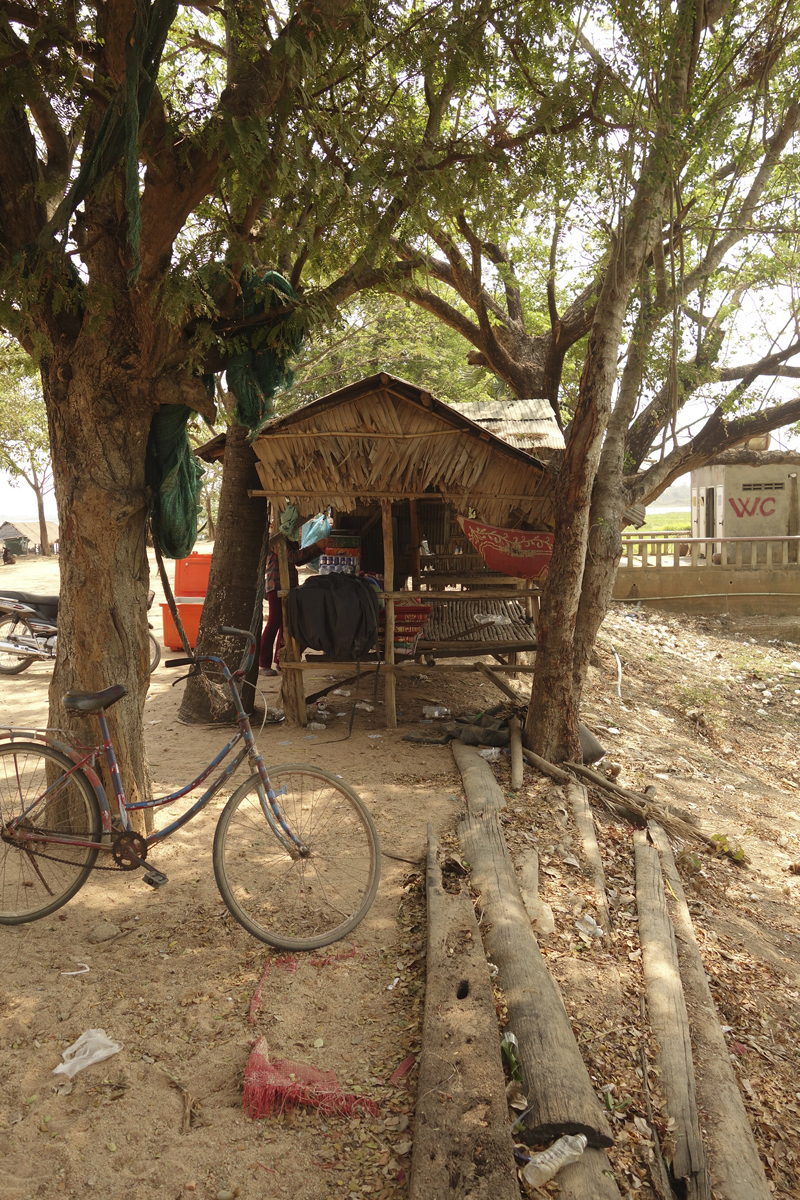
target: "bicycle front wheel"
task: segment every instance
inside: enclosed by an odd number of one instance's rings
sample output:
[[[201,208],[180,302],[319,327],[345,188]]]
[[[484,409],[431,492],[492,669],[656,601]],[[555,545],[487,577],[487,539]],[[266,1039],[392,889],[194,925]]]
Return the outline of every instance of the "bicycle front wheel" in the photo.
[[[80,770],[70,774],[75,765],[64,755],[48,746],[16,741],[0,745],[0,924],[13,925],[40,919],[64,905],[85,883],[97,858],[98,849],[47,840],[48,834],[100,842],[101,821],[99,805],[92,786]],[[14,828],[46,840],[26,841],[14,833]],[[21,816],[21,820],[9,830],[9,825]]]
[[[218,887],[230,912],[254,937],[282,950],[310,950],[325,946],[348,935],[364,917],[376,896],[380,875],[380,853],[378,835],[371,815],[357,794],[337,777],[319,768],[288,764],[268,773],[281,815],[306,849],[298,858],[291,855],[275,835],[265,815],[266,794],[257,774],[239,786],[222,812],[214,837],[213,865]]]

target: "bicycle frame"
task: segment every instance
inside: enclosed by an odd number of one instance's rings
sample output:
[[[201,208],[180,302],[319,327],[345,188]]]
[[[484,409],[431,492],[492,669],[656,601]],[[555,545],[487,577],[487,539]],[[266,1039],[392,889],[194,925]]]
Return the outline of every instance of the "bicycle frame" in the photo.
[[[273,791],[236,684],[236,678],[246,673],[241,669],[232,674],[225,661],[213,656],[202,656],[192,661],[198,663],[214,663],[221,671],[235,703],[239,730],[193,781],[175,792],[151,800],[127,803],[115,752],[104,711],[97,712],[103,742],[95,746],[72,746],[50,736],[53,731],[27,730],[4,727],[12,740],[23,737],[43,742],[67,756],[75,765],[58,782],[82,770],[91,784],[100,805],[102,829],[107,839],[101,843],[53,834],[42,837],[25,832],[25,840],[51,842],[110,851],[113,847],[109,839],[114,830],[111,807],[106,790],[94,767],[95,758],[103,752],[108,767],[123,833],[133,831],[128,812],[143,809],[154,809],[173,802],[193,791],[205,781],[241,740],[245,745],[193,805],[167,826],[150,834],[145,840],[148,848],[166,839],[202,811],[248,756],[263,783],[259,798],[264,815],[274,834],[293,859],[308,856],[308,849],[289,827],[277,803],[278,794]],[[8,826],[9,833],[37,806],[48,798],[49,788]]]

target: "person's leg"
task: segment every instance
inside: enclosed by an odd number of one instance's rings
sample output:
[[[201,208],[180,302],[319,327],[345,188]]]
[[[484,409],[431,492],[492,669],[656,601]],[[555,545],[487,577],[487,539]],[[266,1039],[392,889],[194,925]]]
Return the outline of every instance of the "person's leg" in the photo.
[[[273,650],[277,634],[279,638],[282,621],[282,605],[276,590],[266,594],[269,606],[269,614],[267,622],[262,631],[259,658],[259,668],[263,670],[272,670]]]

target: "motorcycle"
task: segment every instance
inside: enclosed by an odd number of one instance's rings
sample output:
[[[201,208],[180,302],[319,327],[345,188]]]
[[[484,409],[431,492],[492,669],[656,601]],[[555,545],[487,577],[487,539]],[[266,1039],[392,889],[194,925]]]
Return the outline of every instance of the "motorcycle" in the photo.
[[[56,659],[58,596],[42,596],[25,592],[9,591],[0,596],[0,675],[16,675],[27,669],[33,662]],[[149,670],[152,675],[160,660],[160,648],[151,631],[150,636],[150,657]],[[151,607],[155,592],[149,591],[147,609]],[[148,627],[152,631],[153,626],[148,621]]]

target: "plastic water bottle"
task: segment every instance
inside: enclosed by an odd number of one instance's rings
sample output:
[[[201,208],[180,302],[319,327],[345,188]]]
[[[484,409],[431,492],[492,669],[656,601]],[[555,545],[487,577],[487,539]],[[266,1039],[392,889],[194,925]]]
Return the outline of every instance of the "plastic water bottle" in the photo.
[[[328,574],[329,570],[328,565],[328,556],[321,553],[319,561],[319,574],[324,575]]]
[[[530,1188],[538,1188],[550,1180],[565,1166],[576,1161],[582,1156],[587,1144],[587,1137],[582,1134],[562,1136],[547,1149],[532,1156],[522,1173],[523,1182]]]

